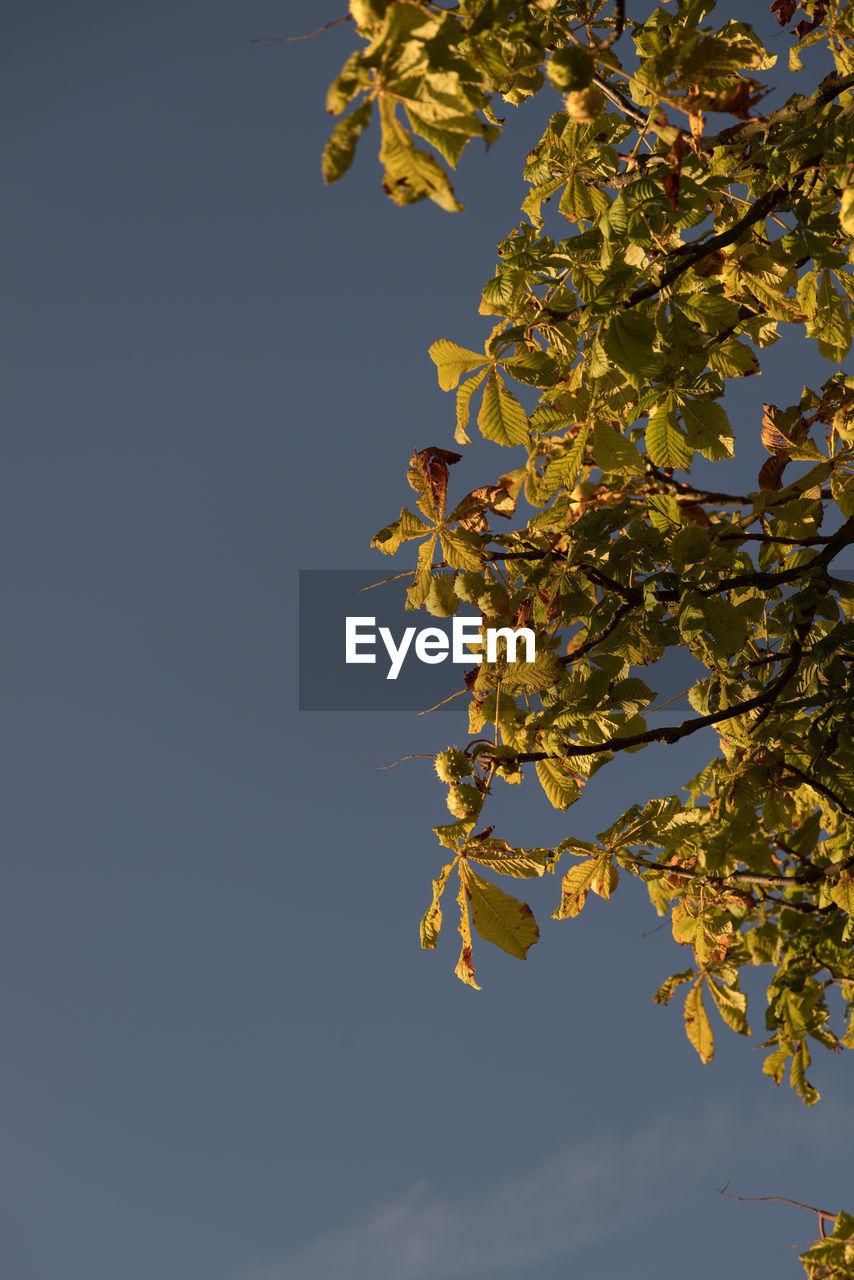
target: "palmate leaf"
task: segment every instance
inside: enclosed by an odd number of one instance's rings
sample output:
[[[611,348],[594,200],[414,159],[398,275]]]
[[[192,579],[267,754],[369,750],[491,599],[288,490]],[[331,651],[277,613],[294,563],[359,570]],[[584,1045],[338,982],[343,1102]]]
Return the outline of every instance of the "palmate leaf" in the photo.
[[[462,375],[477,369],[486,363],[487,357],[482,353],[474,352],[446,339],[439,339],[430,346],[428,353],[437,367],[439,386],[446,391],[455,389]]]
[[[434,532],[434,526],[427,523],[404,506],[398,519],[378,532],[371,541],[370,545],[388,555],[395,554],[403,542],[417,538],[423,537]]]

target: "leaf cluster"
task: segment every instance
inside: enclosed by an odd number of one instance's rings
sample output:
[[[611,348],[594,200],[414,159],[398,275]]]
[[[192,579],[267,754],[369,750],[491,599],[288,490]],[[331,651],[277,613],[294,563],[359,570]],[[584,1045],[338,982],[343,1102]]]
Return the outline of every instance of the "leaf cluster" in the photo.
[[[714,0],[679,0],[638,20],[594,0],[463,0],[451,9],[417,0],[352,0],[351,11],[363,42],[329,90],[328,109],[344,113],[323,159],[327,181],[342,175],[376,106],[385,191],[399,204],[430,197],[448,211],[460,208],[449,174],[473,137],[491,144],[501,131],[500,102],[515,105],[549,85],[573,86],[526,157],[523,218],[503,240],[479,306],[494,324],[481,352],[442,337],[430,349],[441,387],[456,395],[455,442],[470,446],[474,427],[491,445],[515,451],[510,465],[452,505],[447,496],[457,453],[436,446],[413,453],[407,477],[417,499],[373,539],[386,555],[418,543],[406,604],[443,617],[472,606],[493,626],[534,628],[538,661],[483,664],[467,673],[469,739],[458,747],[466,776],[449,783],[448,805],[457,821],[434,828],[452,857],[436,879],[421,929],[422,946],[435,948],[442,923],[442,895],[454,877],[462,943],[456,975],[474,987],[473,932],[523,960],[539,934],[530,908],[489,877],[540,877],[566,862],[555,919],[577,917],[592,892],[607,901],[625,876],[640,880],[691,962],[660,985],[657,1003],[682,994],[686,1034],[705,1063],[714,1055],[712,1009],[735,1033],[752,1034],[739,975],[753,965],[770,973],[764,1012],[765,1071],[778,1085],[785,1076],[808,1105],[819,1097],[807,1076],[813,1047],[854,1048],[854,732],[854,587],[833,570],[854,539],[854,380],[844,373],[854,322],[854,5],[776,0],[771,10],[791,32],[789,72],[806,79],[804,49],[820,44],[835,70],[765,115],[766,73],[777,61],[746,22],[714,23]],[[517,849],[477,827],[496,785],[533,782],[562,814],[579,801],[593,776],[617,755],[707,731],[717,736],[711,760],[681,793],[628,809],[591,843],[568,836],[553,849]],[[783,326],[794,326],[830,366],[826,380],[787,406],[766,402],[761,421],[738,426],[763,442],[768,458],[738,493],[717,490],[708,478],[736,452],[736,435],[724,401],[729,381],[758,375]],[[681,720],[659,709],[656,685],[671,650],[687,651],[702,665]],[[846,1009],[842,1027],[831,1027],[832,992]]]

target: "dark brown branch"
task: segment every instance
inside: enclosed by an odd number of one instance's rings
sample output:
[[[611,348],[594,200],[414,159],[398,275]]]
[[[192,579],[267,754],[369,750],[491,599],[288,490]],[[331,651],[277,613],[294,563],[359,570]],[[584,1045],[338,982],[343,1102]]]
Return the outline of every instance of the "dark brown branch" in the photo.
[[[335,26],[352,20],[352,14],[347,14],[337,19],[333,20],[310,32],[286,37],[274,38],[254,38],[249,40],[249,43],[283,43],[312,38],[330,29]]]
[[[793,546],[806,547],[828,543],[832,537],[819,535],[807,538],[794,538],[763,534],[755,532],[736,532],[736,531],[716,533],[712,530],[710,536],[725,540],[748,540],[766,543],[776,543]]]
[[[766,587],[772,589],[776,586],[796,579],[816,567],[826,568],[827,564],[846,546],[854,542],[854,516],[850,516],[834,534],[830,536],[821,552],[803,565],[785,570],[770,572],[759,571],[723,579],[712,588],[698,588],[701,594],[708,595],[715,594],[720,591],[749,586]]]
[[[623,94],[598,75],[593,75],[593,81],[606,95],[619,108],[631,119],[642,126],[647,124],[647,116]],[[602,185],[613,186],[613,179],[602,183]],[[648,162],[655,157],[643,157],[642,159]],[[631,180],[635,180],[638,175],[633,172]],[[666,162],[665,156],[660,158]]]
[[[580,564],[575,566],[590,581],[596,585],[612,591],[630,604],[637,604],[643,601],[643,593],[639,589],[626,586],[607,575],[597,567]]]
[[[601,47],[606,48],[610,47],[619,39],[623,32],[625,24],[625,0],[615,0],[614,13],[615,25],[615,29],[607,39],[603,41]]]
[[[802,640],[798,640],[793,645],[789,659],[783,669],[768,686],[759,693],[729,707],[707,715],[688,719],[677,725],[666,726],[632,735],[617,735],[601,743],[593,743],[568,745],[560,755],[544,752],[525,752],[509,758],[520,764],[545,759],[562,759],[614,751],[626,750],[632,747],[658,743],[670,745],[700,730],[759,708],[771,707],[779,694],[793,678],[800,664],[803,650]]]
[[[560,658],[559,662],[565,666],[575,662],[602,643],[616,628],[622,620],[630,611],[632,607],[632,602],[626,602],[618,607],[612,619],[600,633],[585,642],[576,649]]]
[[[623,853],[619,855],[629,860],[641,871],[655,871],[689,880],[697,884],[712,886],[724,886],[728,884],[738,884],[774,888],[795,888],[800,887],[795,877],[789,877],[758,872],[736,871],[720,876],[698,874],[674,864],[666,864],[649,861]]]
[[[854,818],[854,810],[850,807],[826,784],[815,778],[787,760],[783,760],[778,762],[818,793],[830,800],[848,817]],[[841,864],[836,864],[838,870]]]
[[[784,202],[789,196],[788,187],[779,185],[758,198],[742,217],[724,231],[715,236],[683,246],[667,256],[678,256],[680,261],[663,273],[659,280],[645,285],[634,291],[622,305],[623,309],[628,309],[649,298],[653,297],[679,277],[696,260],[710,252],[734,243],[747,228],[766,217],[778,205]]]
[[[655,479],[663,492],[673,495],[679,495],[688,502],[707,502],[715,504],[722,503],[740,506],[752,505],[752,498],[744,495],[736,495],[714,491],[700,490],[688,483],[675,480],[665,474],[651,462],[647,460],[646,465],[646,474]]]
[[[712,150],[716,147],[741,143],[765,134],[779,124],[784,123],[825,102],[830,101],[854,85],[854,73],[841,77],[829,77],[812,95],[798,102],[783,106],[767,116],[747,121],[724,130],[718,134],[701,140],[702,150]]]
[[[639,871],[654,871],[688,880],[695,884],[721,887],[731,883],[787,890],[799,890],[806,889],[820,880],[832,879],[846,870],[854,857],[843,864],[834,864],[825,868],[816,868],[809,864],[803,871],[790,876],[744,870],[719,875],[698,873],[673,863],[650,862],[641,857],[624,853],[618,855],[630,861]],[[811,904],[795,903],[765,896],[764,901],[781,908],[791,909],[802,914],[828,913],[834,909],[833,905],[820,908]]]

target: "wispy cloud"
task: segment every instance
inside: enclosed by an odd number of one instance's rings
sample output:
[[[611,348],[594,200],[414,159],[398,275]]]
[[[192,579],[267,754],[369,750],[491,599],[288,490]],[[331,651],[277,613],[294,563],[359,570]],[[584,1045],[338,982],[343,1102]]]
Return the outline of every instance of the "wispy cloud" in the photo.
[[[680,1109],[661,1114],[631,1134],[569,1144],[541,1164],[485,1190],[470,1186],[455,1196],[438,1195],[423,1183],[380,1205],[361,1220],[333,1227],[295,1252],[271,1264],[243,1272],[232,1280],[430,1280],[475,1280],[479,1277],[526,1274],[551,1260],[568,1257],[606,1238],[612,1239],[708,1198],[717,1177],[745,1171],[745,1156],[760,1149],[766,1153],[776,1125],[763,1107],[750,1113],[729,1101],[707,1104],[698,1110]],[[828,1143],[827,1126],[797,1113],[787,1116],[786,1137],[810,1147]],[[567,1123],[584,1104],[580,1097],[567,1104]]]

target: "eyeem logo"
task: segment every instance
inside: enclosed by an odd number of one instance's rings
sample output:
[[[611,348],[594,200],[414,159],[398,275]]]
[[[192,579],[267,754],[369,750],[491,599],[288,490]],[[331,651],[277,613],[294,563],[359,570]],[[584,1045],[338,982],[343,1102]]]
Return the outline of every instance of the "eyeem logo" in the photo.
[[[345,660],[348,665],[377,663],[377,636],[381,640],[389,660],[386,680],[396,680],[411,649],[418,661],[432,666],[450,659],[455,664],[482,663],[483,655],[473,651],[472,646],[483,647],[484,640],[481,621],[477,618],[453,617],[451,637],[439,627],[405,628],[399,642],[395,640],[390,628],[383,626],[376,628],[376,617],[347,616],[345,620]],[[506,657],[509,662],[515,662],[520,639],[524,641],[525,663],[533,663],[536,658],[535,633],[529,628],[485,628],[486,662],[495,664],[499,659],[498,642],[502,639],[506,646]]]

